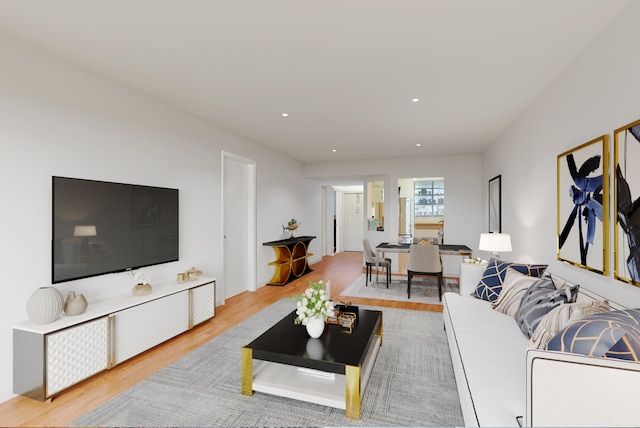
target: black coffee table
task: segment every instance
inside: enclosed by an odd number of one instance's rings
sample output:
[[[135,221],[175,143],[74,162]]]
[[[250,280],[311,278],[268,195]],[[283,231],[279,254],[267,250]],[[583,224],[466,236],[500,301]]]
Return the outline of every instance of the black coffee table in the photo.
[[[321,338],[313,339],[309,337],[304,326],[294,324],[295,310],[289,314],[260,336],[242,348],[242,394],[251,395],[256,391],[344,409],[348,418],[360,419],[361,400],[379,348],[382,344],[382,311],[359,309],[356,324],[351,333],[337,325],[327,324]]]

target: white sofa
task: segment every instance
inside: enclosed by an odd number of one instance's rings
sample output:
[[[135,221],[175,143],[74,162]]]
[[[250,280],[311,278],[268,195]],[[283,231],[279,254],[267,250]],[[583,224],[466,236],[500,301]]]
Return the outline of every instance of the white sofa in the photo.
[[[529,340],[522,332],[513,318],[492,309],[490,303],[465,294],[445,293],[443,297],[444,311],[444,324],[449,344],[465,426],[640,426],[640,413],[637,408],[640,391],[640,364],[620,360],[593,358],[572,354],[540,350],[529,348]],[[578,300],[602,298],[581,288]],[[612,309],[625,309],[621,306],[610,302]]]

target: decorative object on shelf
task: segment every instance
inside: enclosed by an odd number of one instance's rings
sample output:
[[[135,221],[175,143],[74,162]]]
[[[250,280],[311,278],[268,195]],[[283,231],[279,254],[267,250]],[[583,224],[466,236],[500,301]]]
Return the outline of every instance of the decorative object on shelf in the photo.
[[[62,295],[55,287],[40,287],[28,298],[26,309],[28,317],[36,324],[45,324],[53,322],[59,318],[64,308],[64,300]]]
[[[64,304],[64,313],[70,316],[78,315],[84,313],[88,305],[86,298],[82,294],[76,295],[75,291],[70,291],[66,300]]]
[[[306,326],[308,334],[313,338],[320,337],[324,329],[326,318],[334,316],[334,305],[330,300],[324,287],[323,280],[317,283],[310,281],[308,289],[302,294],[292,296],[297,302],[296,318],[293,322],[297,325],[302,324]]]
[[[356,322],[358,310],[359,310],[357,306],[353,306],[349,303],[340,302],[341,304],[334,306],[334,316],[327,317],[326,324],[333,324],[338,325],[344,329],[348,330],[348,333],[352,333],[354,327]]]
[[[194,281],[201,277],[202,275],[202,271],[195,268],[196,267],[191,267],[191,269],[190,269],[185,272],[186,276],[186,278],[190,281]]]
[[[287,229],[290,233],[290,238],[293,238],[293,232],[298,228],[301,223],[298,223],[296,219],[292,217],[291,221],[290,219],[287,226],[283,226],[283,232]]]
[[[144,296],[150,294],[152,290],[152,286],[149,284],[137,283],[132,289],[133,294],[137,296]]]
[[[178,284],[182,284],[186,282],[187,278],[186,274],[184,273],[178,273],[177,276],[177,282]]]
[[[132,289],[132,293],[137,296],[144,296],[150,294],[152,290],[152,287],[150,283],[150,279],[148,275],[141,271],[134,271],[130,273],[133,277],[139,281]]]

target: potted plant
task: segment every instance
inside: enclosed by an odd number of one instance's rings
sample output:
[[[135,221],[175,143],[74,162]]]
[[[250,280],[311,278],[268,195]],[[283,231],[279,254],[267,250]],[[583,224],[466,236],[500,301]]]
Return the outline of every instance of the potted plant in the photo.
[[[325,289],[323,281],[317,282],[310,281],[309,286],[304,293],[293,296],[297,303],[296,317],[294,321],[296,325],[305,325],[308,333],[312,338],[320,337],[323,331],[327,317],[334,316],[334,304],[329,299],[329,297]]]

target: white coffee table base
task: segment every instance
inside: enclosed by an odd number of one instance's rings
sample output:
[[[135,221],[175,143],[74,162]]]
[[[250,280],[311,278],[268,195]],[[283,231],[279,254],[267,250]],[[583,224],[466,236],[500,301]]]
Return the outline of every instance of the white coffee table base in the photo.
[[[253,371],[252,391],[265,393],[332,407],[347,410],[347,402],[351,396],[358,401],[357,405],[358,409],[357,415],[351,415],[347,411],[347,416],[353,418],[360,418],[359,406],[371,373],[381,342],[381,337],[376,335],[373,343],[369,348],[363,365],[359,371],[359,387],[355,397],[349,389],[347,379],[351,368],[347,365],[347,375],[331,373],[306,369],[284,364],[255,360]]]

